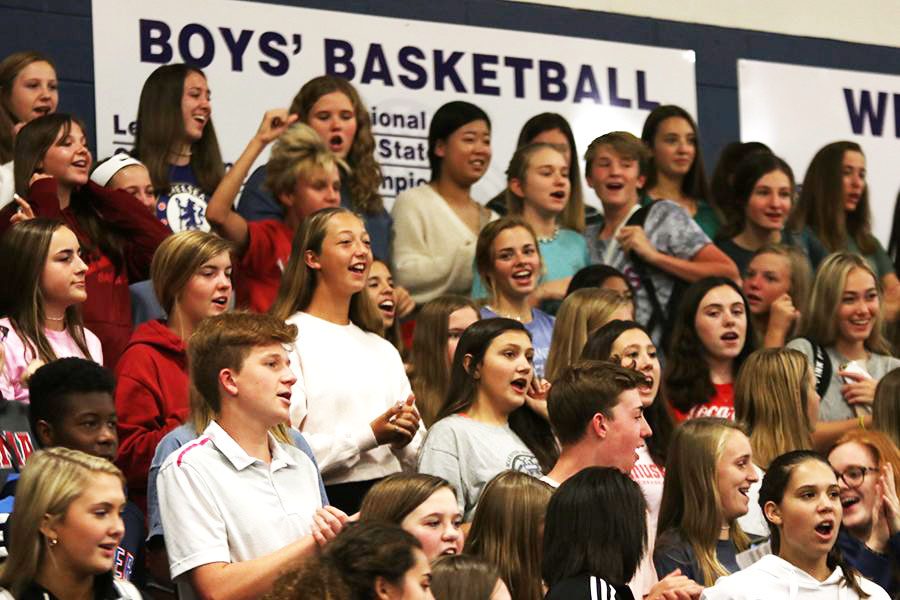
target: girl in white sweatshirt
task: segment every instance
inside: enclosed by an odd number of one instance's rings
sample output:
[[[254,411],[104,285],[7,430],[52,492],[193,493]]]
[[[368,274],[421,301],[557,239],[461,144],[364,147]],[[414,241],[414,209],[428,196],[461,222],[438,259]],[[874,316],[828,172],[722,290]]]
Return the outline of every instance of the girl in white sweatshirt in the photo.
[[[834,472],[822,457],[812,451],[798,450],[781,455],[770,464],[759,493],[759,503],[770,526],[772,554],[764,557],[749,567],[732,575],[719,578],[714,586],[703,591],[702,600],[766,600],[782,598],[792,600],[851,600],[855,599],[888,600],[888,594],[881,588],[845,565],[834,547],[842,516],[840,492]]]
[[[298,327],[298,334],[289,355],[297,380],[291,395],[291,424],[304,434],[317,458],[331,504],[351,514],[358,511],[361,500],[370,487],[384,477],[414,467],[418,449],[424,434],[402,361],[397,349],[381,336],[384,322],[364,288],[372,258],[369,236],[361,219],[345,208],[324,208],[305,218],[294,237],[290,259],[271,313]]]

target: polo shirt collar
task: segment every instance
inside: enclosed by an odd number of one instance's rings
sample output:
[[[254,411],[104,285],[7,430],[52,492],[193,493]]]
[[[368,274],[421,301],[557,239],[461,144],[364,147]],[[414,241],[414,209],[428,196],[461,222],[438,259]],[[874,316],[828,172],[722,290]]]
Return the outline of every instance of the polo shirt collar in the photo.
[[[264,464],[263,461],[249,455],[215,420],[211,420],[203,434],[211,439],[214,445],[233,466],[236,470],[240,471],[256,463]],[[270,467],[273,472],[286,467],[293,467],[297,465],[296,461],[281,446],[271,433],[267,433],[270,450],[272,454],[272,461]]]

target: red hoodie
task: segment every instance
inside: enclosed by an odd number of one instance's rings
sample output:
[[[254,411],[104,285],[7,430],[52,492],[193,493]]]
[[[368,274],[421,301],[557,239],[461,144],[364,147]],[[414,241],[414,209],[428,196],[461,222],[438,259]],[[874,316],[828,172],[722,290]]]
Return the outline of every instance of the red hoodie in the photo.
[[[189,382],[185,343],[160,320],[152,320],[141,325],[136,329],[118,365],[115,399],[118,420],[119,448],[116,463],[126,476],[129,496],[146,514],[146,499],[148,471],[158,443],[167,433],[185,422],[189,411]]]
[[[110,190],[89,182],[72,193],[71,203],[83,203],[94,209],[104,224],[120,233],[124,242],[124,270],[117,272],[109,258],[96,247],[86,259],[88,270],[86,277],[87,299],[83,306],[84,325],[101,339],[105,366],[114,369],[132,333],[132,321],[129,283],[147,279],[154,251],[170,231],[158,221],[131,195],[121,190]],[[81,229],[71,208],[60,209],[56,179],[46,178],[35,182],[29,190],[28,201],[36,216],[61,220],[75,233],[84,248],[94,247],[87,232]],[[19,206],[12,202],[0,212],[0,234],[10,227],[9,219]]]

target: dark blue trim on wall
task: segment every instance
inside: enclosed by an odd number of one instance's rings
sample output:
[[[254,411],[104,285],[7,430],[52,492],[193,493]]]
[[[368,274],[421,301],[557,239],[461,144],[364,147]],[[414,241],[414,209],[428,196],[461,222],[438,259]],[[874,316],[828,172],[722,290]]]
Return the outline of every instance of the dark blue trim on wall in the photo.
[[[277,4],[418,20],[491,27],[665,47],[694,49],[697,57],[696,74],[701,141],[708,171],[712,170],[718,152],[727,143],[739,138],[739,125],[736,60],[742,58],[900,75],[900,48],[768,33],[499,0],[249,0],[263,4]],[[0,0],[0,57],[20,49],[31,48],[46,52],[56,60],[61,81],[61,110],[75,113],[84,118],[93,139],[94,119],[93,61],[90,0]]]

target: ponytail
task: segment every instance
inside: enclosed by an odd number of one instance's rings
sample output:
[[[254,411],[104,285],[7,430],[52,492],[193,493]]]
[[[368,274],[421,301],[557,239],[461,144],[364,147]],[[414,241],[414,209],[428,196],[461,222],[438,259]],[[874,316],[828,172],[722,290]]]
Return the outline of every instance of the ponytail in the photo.
[[[833,570],[840,566],[845,581],[848,587],[856,593],[858,597],[864,600],[871,596],[860,587],[859,580],[859,573],[845,561],[841,552],[836,544],[829,552],[826,559],[826,563],[829,569]]]

